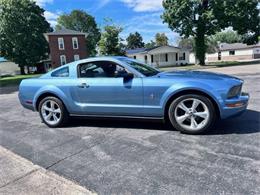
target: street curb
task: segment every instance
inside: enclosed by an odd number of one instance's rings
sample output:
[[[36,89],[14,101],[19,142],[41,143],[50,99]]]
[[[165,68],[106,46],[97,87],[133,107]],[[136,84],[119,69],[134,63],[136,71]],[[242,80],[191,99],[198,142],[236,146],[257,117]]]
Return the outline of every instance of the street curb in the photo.
[[[3,189],[13,184],[26,177],[32,176],[34,174],[38,174],[45,177],[50,180],[54,181],[66,186],[66,189],[71,189],[77,194],[96,195],[96,193],[92,192],[85,188],[81,186],[74,181],[69,180],[51,171],[45,169],[39,166],[34,164],[30,161],[24,158],[1,146],[0,147],[0,154],[5,157],[12,160],[13,161],[19,162],[20,165],[23,165],[31,168],[32,170],[21,176],[16,178],[13,180],[8,182],[1,186],[0,187],[0,195],[1,193],[1,189]],[[60,190],[55,188],[55,191],[59,191]],[[18,190],[17,194],[21,193]],[[31,193],[29,194],[33,194],[35,193]],[[53,193],[56,194],[54,191]]]

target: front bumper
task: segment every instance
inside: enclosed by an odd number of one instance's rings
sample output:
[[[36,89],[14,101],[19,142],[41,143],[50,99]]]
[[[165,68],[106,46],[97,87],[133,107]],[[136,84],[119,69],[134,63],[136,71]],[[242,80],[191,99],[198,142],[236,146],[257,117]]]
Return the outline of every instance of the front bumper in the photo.
[[[246,111],[249,101],[250,97],[248,93],[246,93],[242,92],[240,96],[235,98],[229,99],[226,100],[222,109],[221,116],[222,119],[227,119],[225,118],[233,117],[241,115],[244,111]]]

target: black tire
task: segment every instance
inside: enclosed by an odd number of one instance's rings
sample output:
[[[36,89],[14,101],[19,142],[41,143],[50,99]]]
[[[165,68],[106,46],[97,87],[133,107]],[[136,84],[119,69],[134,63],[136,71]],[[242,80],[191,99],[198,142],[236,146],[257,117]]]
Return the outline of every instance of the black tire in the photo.
[[[49,97],[46,97],[40,101],[38,109],[41,119],[47,126],[53,128],[65,126],[67,124],[69,117],[69,115],[63,103],[60,99],[57,98],[52,96],[47,96]],[[59,107],[61,112],[60,113],[59,118],[60,116],[60,120],[55,124],[51,124],[46,121],[43,116],[42,110],[42,106],[48,101],[52,101],[56,103]]]
[[[170,105],[168,111],[168,118],[172,126],[177,130],[183,133],[190,134],[199,134],[208,130],[214,125],[217,117],[215,108],[211,100],[204,96],[200,95],[186,94],[188,95],[183,95],[174,100]],[[209,116],[208,116],[207,120],[208,121],[203,123],[204,126],[202,128],[195,130],[191,130],[180,125],[178,123],[176,120],[175,116],[175,112],[179,103],[180,103],[186,100],[189,101],[189,99],[195,99],[199,100],[205,104],[208,109]],[[189,119],[184,119],[187,120]]]

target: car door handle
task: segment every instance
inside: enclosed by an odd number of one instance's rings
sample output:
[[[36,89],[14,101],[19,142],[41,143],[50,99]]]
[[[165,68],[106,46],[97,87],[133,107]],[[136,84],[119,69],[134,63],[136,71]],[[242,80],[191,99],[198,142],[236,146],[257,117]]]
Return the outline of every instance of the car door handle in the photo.
[[[77,86],[80,88],[88,88],[90,86],[86,83],[81,83],[81,84]]]

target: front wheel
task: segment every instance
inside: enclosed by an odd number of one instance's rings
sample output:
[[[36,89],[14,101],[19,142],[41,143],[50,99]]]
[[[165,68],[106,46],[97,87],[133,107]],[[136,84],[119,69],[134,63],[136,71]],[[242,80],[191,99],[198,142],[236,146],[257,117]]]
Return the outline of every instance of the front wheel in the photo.
[[[40,101],[39,108],[39,113],[42,120],[47,126],[52,127],[59,127],[65,125],[68,119],[68,114],[66,109],[60,99],[59,99],[55,97],[47,97]]]
[[[169,107],[168,114],[170,121],[174,128],[184,133],[193,134],[198,134],[203,132],[210,128],[214,123],[216,118],[216,114],[215,109],[212,103],[207,97],[199,95],[195,95],[189,94],[191,95],[184,95],[179,97],[172,102]]]

